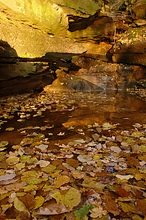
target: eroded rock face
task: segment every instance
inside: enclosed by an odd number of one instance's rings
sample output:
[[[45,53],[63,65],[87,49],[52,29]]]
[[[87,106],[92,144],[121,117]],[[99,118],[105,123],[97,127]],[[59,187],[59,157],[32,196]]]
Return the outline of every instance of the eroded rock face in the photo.
[[[145,0],[139,0],[135,1],[131,0],[104,1],[88,0],[83,1],[79,0],[75,1],[69,0],[18,0],[14,1],[8,0],[0,1],[0,47],[1,71],[0,80],[8,79],[20,75],[27,76],[30,74],[38,73],[38,64],[31,63],[27,59],[32,59],[39,58],[39,62],[48,62],[47,67],[55,73],[58,68],[61,72],[52,87],[60,86],[69,89],[81,90],[118,89],[122,89],[132,85],[138,80],[144,78],[146,63],[146,21]],[[19,58],[26,58],[27,63],[23,63]],[[50,53],[54,53],[56,55],[50,59]],[[62,72],[62,66],[68,69]],[[10,65],[14,71],[10,73]],[[60,62],[64,63],[59,66]],[[58,63],[56,66],[56,58]],[[5,66],[2,62],[6,62]]]
[[[119,63],[136,64],[146,66],[146,26],[142,26],[141,28],[133,27],[135,28],[129,28],[121,37],[110,52],[112,57],[113,62]]]
[[[20,12],[37,21],[38,21],[45,26],[48,32],[49,33],[66,36],[65,35],[68,28],[68,14],[75,16],[86,16],[95,14],[97,10],[101,8],[101,0],[97,2],[93,0],[89,1],[88,0],[84,0],[84,4],[79,0],[76,1],[68,0],[20,0],[13,1],[9,0],[1,1],[3,0],[0,1],[4,3],[13,10],[17,12]]]
[[[53,84],[45,87],[44,90],[46,92],[54,90],[58,90],[62,91],[62,90],[85,91],[90,91],[113,90],[122,90],[132,86],[136,84],[137,81],[144,78],[144,70],[142,67],[119,64],[115,64],[107,63],[96,60],[94,58],[83,56],[79,56],[81,57],[76,57],[73,62],[81,68],[77,71],[71,71],[68,73],[62,69],[56,71],[57,77],[57,78],[53,83]]]

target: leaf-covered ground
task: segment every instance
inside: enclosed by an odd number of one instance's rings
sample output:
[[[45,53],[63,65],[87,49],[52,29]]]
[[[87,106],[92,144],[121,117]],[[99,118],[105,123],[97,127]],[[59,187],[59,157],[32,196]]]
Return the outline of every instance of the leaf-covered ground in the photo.
[[[146,123],[145,116],[146,112],[139,110],[145,108],[138,100],[139,109],[136,113],[132,107],[126,110],[123,100],[117,104],[117,98],[114,96],[108,97],[104,94],[62,93],[43,93],[34,96],[30,94],[13,96],[0,99],[1,108],[0,111],[0,123],[1,127],[0,132],[0,220],[8,219],[25,220],[85,220],[112,219],[137,220],[146,219]],[[135,100],[133,107],[137,101]]]

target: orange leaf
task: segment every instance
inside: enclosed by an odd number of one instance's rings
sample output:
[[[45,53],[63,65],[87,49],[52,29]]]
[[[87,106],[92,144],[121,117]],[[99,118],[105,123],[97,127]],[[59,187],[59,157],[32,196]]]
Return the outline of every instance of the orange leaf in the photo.
[[[129,192],[127,192],[124,188],[120,187],[117,191],[117,194],[122,197],[128,197],[129,196]]]
[[[55,187],[58,188],[63,185],[69,182],[70,180],[70,178],[68,176],[64,175],[60,176],[58,176],[56,180]]]

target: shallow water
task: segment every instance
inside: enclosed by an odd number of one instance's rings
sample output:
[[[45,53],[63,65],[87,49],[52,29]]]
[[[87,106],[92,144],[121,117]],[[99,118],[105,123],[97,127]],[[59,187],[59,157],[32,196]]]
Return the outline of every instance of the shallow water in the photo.
[[[76,219],[74,210],[79,211],[78,209],[92,206],[94,210],[89,210],[87,219],[92,219],[92,211],[101,210],[102,219],[119,219],[123,220],[132,219],[144,219],[146,212],[144,207],[146,203],[145,197],[146,173],[146,102],[143,101],[133,96],[111,92],[93,93],[77,93],[73,92],[51,93],[41,93],[37,95],[27,94],[1,98],[0,121],[1,126],[0,133],[0,199],[0,203],[2,207],[8,207],[3,213],[2,219],[16,219],[18,215],[26,214],[26,219],[46,220],[48,219],[58,220]],[[38,198],[42,200],[36,210],[35,203]],[[24,214],[18,205],[28,206],[28,211],[24,207]],[[61,202],[59,202],[56,193],[58,194]]]
[[[146,124],[146,102],[138,98],[125,93],[108,92],[108,93],[103,92],[99,93],[76,93],[67,92],[57,93],[53,92],[48,94],[42,93],[37,95],[31,94],[19,95],[2,98],[0,100],[1,109],[0,118],[1,125],[0,134],[0,141],[8,141],[10,146],[21,143],[20,142],[25,136],[36,132],[43,133],[48,140],[64,140],[69,138],[73,138],[81,133],[78,130],[82,129],[88,133],[88,127],[96,122],[100,125],[106,122],[117,124],[117,129],[121,130],[130,129],[135,123]]]

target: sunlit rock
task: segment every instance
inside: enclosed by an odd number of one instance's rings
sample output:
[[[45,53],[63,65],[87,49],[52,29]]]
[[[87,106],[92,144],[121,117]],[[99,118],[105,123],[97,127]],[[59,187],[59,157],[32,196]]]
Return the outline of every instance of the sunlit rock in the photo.
[[[40,22],[38,25],[33,23],[29,18],[24,15],[21,15],[11,10],[2,4],[0,4],[1,8],[0,9],[1,13],[0,14],[1,21],[0,26],[0,39],[3,41],[7,42],[10,46],[10,47],[14,49],[19,57],[26,57],[30,58],[35,57],[40,57],[44,56],[48,52],[52,52],[73,53],[81,53],[85,51],[86,49],[81,45],[77,43],[74,43],[74,41],[70,39],[66,38],[58,37],[53,37],[49,35],[45,31],[45,29],[40,27]]]
[[[143,26],[139,28],[129,28],[121,37],[114,46],[114,47],[110,52],[113,62],[122,63],[133,64],[137,64],[146,66],[146,49],[145,51],[146,45],[146,27],[144,26]]]
[[[144,78],[144,71],[142,67],[136,66],[131,66],[129,65],[105,63],[94,59],[91,59],[91,57],[87,57],[82,55],[82,56],[74,58],[74,63],[80,67],[81,68],[77,71],[71,71],[68,73],[63,70],[58,70],[56,71],[57,75],[57,79],[50,85],[46,86],[43,90],[47,92],[50,91],[55,91],[59,90],[61,91],[65,90],[82,91],[90,91],[113,90],[122,90],[132,86],[136,84],[137,81]]]
[[[140,0],[136,1],[136,2],[132,8],[133,16],[137,19],[145,19],[146,17],[146,1],[144,0]]]

